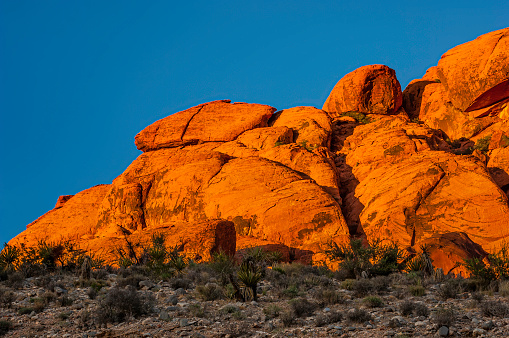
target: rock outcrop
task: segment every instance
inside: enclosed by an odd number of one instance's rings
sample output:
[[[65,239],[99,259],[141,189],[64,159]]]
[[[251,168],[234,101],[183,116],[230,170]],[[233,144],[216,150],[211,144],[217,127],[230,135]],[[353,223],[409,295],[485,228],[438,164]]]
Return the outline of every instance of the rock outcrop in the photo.
[[[296,107],[279,111],[267,105],[213,101],[173,114],[146,127],[135,138],[136,147],[143,152],[112,184],[93,187],[75,195],[61,196],[53,209],[32,223],[10,243],[31,245],[42,239],[53,241],[67,239],[110,259],[112,249],[128,240],[145,244],[153,233],[164,232],[170,245],[177,245],[190,257],[207,260],[217,251],[241,255],[248,246],[281,251],[286,260],[308,262],[324,259],[324,246],[332,240],[345,245],[353,235],[369,242],[379,240],[395,242],[412,253],[424,246],[429,250],[436,266],[457,273],[466,271],[458,265],[464,259],[483,256],[501,245],[509,234],[509,40],[508,28],[487,34],[446,52],[436,67],[431,67],[421,79],[412,81],[402,93],[394,70],[382,65],[364,66],[346,75],[335,86],[321,110],[313,107]]]
[[[326,101],[322,109],[328,112],[333,116],[339,116],[341,113],[353,111],[368,114],[391,114],[397,111],[402,103],[402,98],[401,87],[396,77],[394,70],[384,65],[370,65],[359,68],[340,79],[333,89]]]

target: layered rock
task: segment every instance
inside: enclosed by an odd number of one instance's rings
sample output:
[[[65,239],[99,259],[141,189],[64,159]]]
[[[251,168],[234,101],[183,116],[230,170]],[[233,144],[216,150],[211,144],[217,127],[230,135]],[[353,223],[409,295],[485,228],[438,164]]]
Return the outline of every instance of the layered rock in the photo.
[[[395,113],[402,104],[402,98],[401,87],[396,77],[394,70],[384,65],[372,65],[359,68],[340,79],[333,89],[326,101],[322,109],[328,112],[333,116],[339,116],[341,113],[353,111],[368,114],[380,114],[382,115]]]

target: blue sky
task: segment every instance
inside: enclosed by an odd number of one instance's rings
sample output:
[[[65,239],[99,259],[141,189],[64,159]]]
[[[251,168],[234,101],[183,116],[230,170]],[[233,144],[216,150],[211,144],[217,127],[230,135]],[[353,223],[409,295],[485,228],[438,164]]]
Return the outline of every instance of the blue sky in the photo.
[[[302,105],[321,107],[336,82],[347,73],[363,65],[386,64],[395,70],[403,88],[413,79],[421,77],[428,68],[436,64],[445,51],[485,33],[509,26],[509,1],[430,1],[426,2],[338,1],[154,1],[0,1],[0,243],[6,242],[25,229],[26,225],[53,207],[59,195],[74,194],[99,183],[111,183],[140,153],[134,145],[134,135],[149,124],[170,114],[204,102],[218,99],[267,104],[282,109]]]

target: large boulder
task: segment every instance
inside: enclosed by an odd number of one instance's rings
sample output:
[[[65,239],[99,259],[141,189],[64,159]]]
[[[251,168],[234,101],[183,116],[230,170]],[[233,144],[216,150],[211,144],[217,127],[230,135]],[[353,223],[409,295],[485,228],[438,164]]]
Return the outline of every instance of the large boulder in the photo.
[[[482,94],[505,80],[509,79],[509,27],[480,36],[476,39],[452,48],[444,54],[438,63],[438,76],[448,92],[452,104],[457,108],[464,111]]]
[[[200,142],[229,141],[233,140],[244,131],[258,127],[266,127],[269,119],[276,109],[270,106],[258,104],[238,103],[231,104],[229,100],[223,100],[202,104],[174,114],[157,121],[147,127],[135,136],[135,142],[138,149],[146,152],[163,148],[192,144]]]
[[[331,122],[327,113],[322,110],[312,107],[296,107],[283,110],[274,115],[272,125],[274,127],[287,127],[293,129],[293,141],[298,144],[309,149],[314,149],[318,147],[330,147],[331,127]]]
[[[326,101],[322,109],[327,112],[332,116],[338,116],[345,112],[353,111],[368,114],[379,114],[383,115],[395,113],[400,107],[402,103],[402,94],[400,84],[396,77],[394,70],[384,65],[370,65],[361,67],[346,75],[336,84]]]

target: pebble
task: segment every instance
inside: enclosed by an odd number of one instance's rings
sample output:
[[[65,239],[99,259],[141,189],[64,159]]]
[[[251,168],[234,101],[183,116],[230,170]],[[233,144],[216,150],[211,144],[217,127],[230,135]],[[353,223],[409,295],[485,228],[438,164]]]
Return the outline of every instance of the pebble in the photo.
[[[172,305],[177,305],[178,301],[178,297],[175,295],[171,295],[168,299],[168,303]]]
[[[490,320],[490,321],[483,323],[481,327],[485,330],[489,330],[493,329],[495,325],[494,325],[493,321]]]
[[[185,295],[187,293],[183,288],[179,288],[175,291],[175,295],[179,296],[180,295]]]

